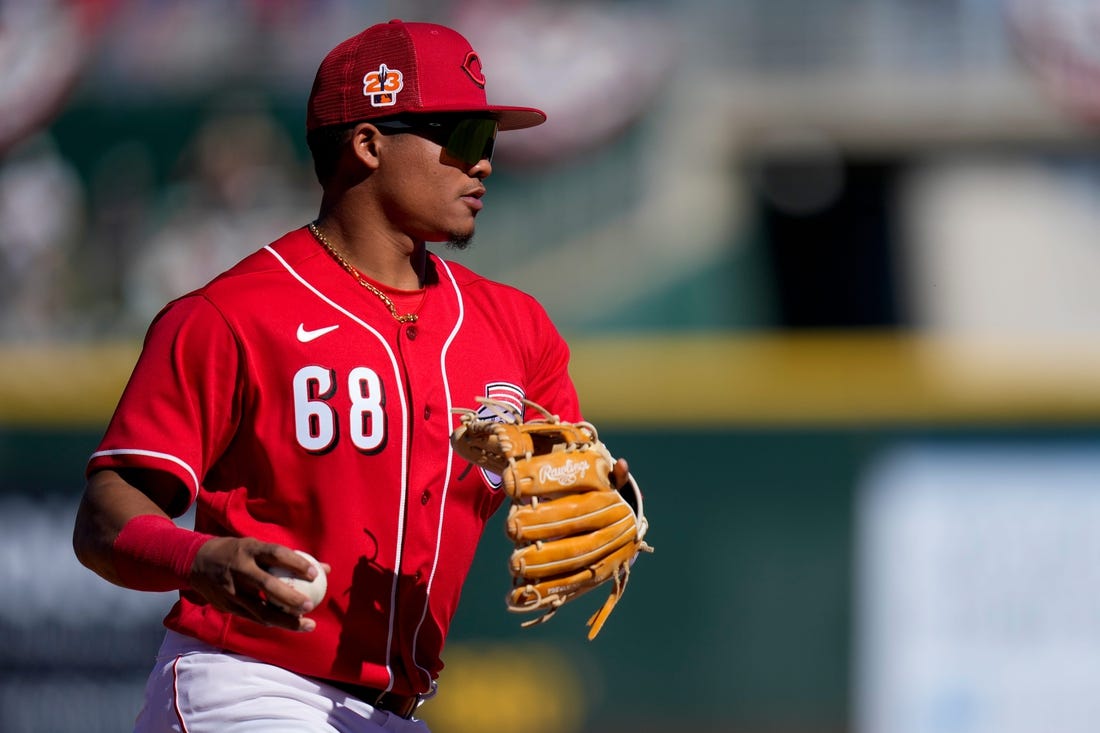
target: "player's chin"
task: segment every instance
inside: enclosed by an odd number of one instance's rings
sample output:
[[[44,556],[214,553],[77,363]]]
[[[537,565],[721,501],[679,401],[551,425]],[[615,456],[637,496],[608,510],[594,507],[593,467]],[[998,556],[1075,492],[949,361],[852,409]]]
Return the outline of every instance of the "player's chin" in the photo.
[[[446,234],[445,240],[449,248],[461,250],[465,249],[469,246],[473,239],[475,231],[475,227],[472,217],[467,221],[450,227]]]
[[[425,237],[425,241],[444,243],[450,249],[463,250],[468,248],[471,244],[473,240],[475,231],[473,226],[466,227],[453,227],[449,229],[440,230],[433,234]]]
[[[472,229],[466,233],[452,233],[446,242],[447,249],[460,250],[465,250],[472,244],[474,233]]]
[[[473,239],[475,232],[475,226],[472,217],[458,217],[439,222],[429,230],[422,230],[419,238],[427,242],[447,243],[457,249],[465,249]]]

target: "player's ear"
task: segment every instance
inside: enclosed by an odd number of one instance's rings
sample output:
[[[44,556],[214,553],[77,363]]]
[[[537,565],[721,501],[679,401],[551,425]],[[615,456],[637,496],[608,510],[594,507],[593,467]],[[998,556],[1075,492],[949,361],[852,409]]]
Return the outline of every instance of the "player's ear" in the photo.
[[[351,148],[355,157],[369,170],[373,170],[378,167],[379,151],[383,136],[375,125],[365,122],[355,126],[352,133]]]

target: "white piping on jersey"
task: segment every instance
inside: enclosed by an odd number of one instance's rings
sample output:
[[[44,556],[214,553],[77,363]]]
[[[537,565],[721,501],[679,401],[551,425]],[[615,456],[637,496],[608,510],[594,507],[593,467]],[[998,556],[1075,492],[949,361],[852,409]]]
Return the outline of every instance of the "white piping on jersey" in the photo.
[[[395,683],[393,670],[390,664],[396,621],[393,611],[396,607],[397,592],[401,566],[404,528],[404,518],[408,487],[408,457],[409,423],[408,406],[404,391],[404,382],[397,359],[389,345],[379,332],[364,321],[323,294],[302,276],[277,252],[269,244],[263,248],[270,252],[288,272],[292,276],[321,300],[365,329],[376,337],[383,347],[390,359],[394,372],[394,377],[402,410],[401,477],[401,495],[403,499],[399,504],[397,527],[397,544],[394,555],[394,578],[391,586],[385,659],[388,681],[385,691],[390,691]]]
[[[416,660],[415,654],[419,632],[428,614],[430,597],[441,549],[445,510],[454,454],[453,448],[448,445],[448,450],[442,494],[440,498],[440,510],[435,543],[435,552],[425,591],[425,600],[421,616],[412,637],[413,663],[427,678],[430,686],[432,682],[430,671],[421,666]],[[461,292],[453,275],[443,259],[437,257],[436,261],[441,265],[453,287],[458,307],[458,314],[454,327],[443,345],[440,358],[440,373],[443,382],[447,416],[452,416],[452,400],[446,362],[447,354],[452,343],[459,332],[464,321],[464,304]]]
[[[170,454],[140,449],[113,449],[94,452],[89,459],[90,460],[103,456],[126,455],[137,455],[155,458],[169,461],[178,465],[187,471],[194,485],[194,492],[192,495],[192,501],[197,496],[199,489],[199,483],[196,472],[186,462],[179,458]]]

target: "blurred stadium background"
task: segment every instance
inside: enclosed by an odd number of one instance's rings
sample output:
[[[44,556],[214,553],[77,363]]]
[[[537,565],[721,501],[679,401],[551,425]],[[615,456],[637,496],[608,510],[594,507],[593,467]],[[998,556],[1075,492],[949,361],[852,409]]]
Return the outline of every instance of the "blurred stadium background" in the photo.
[[[359,28],[391,17],[452,23],[482,52],[493,98],[541,106],[551,116],[544,128],[503,136],[476,245],[461,260],[538,295],[575,346],[575,376],[590,415],[614,451],[628,457],[646,492],[657,554],[642,558],[626,598],[596,643],[583,642],[583,607],[524,633],[503,609],[505,539],[491,526],[458,617],[438,698],[422,709],[439,733],[489,732],[1032,733],[1093,731],[1100,716],[1100,448],[1100,126],[1100,6],[1093,0],[511,0],[250,0],[9,0],[0,6],[0,588],[0,731],[128,731],[171,598],[118,591],[77,565],[69,539],[84,466],[130,370],[147,322],[163,303],[313,215],[319,196],[302,138],[304,99],[323,52]]]

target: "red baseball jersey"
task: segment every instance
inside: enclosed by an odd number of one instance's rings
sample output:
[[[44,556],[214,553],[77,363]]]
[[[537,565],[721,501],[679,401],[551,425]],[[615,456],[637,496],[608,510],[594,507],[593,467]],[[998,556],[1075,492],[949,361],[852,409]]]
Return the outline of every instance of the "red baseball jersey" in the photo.
[[[137,467],[170,472],[187,488],[196,507],[196,529],[216,535],[254,537],[303,550],[331,565],[327,597],[313,613],[317,631],[302,634],[268,627],[213,609],[197,594],[185,590],[164,621],[168,627],[229,650],[267,661],[304,674],[412,694],[426,691],[442,667],[440,653],[484,524],[503,501],[496,476],[468,468],[450,449],[449,434],[458,423],[451,407],[475,407],[478,395],[516,401],[526,396],[569,421],[581,418],[576,393],[567,370],[569,349],[534,298],[431,255],[431,278],[414,324],[398,324],[378,297],[359,284],[303,229],[291,232],[252,255],[204,287],[167,305],[151,325],[138,363],[88,470]]]

